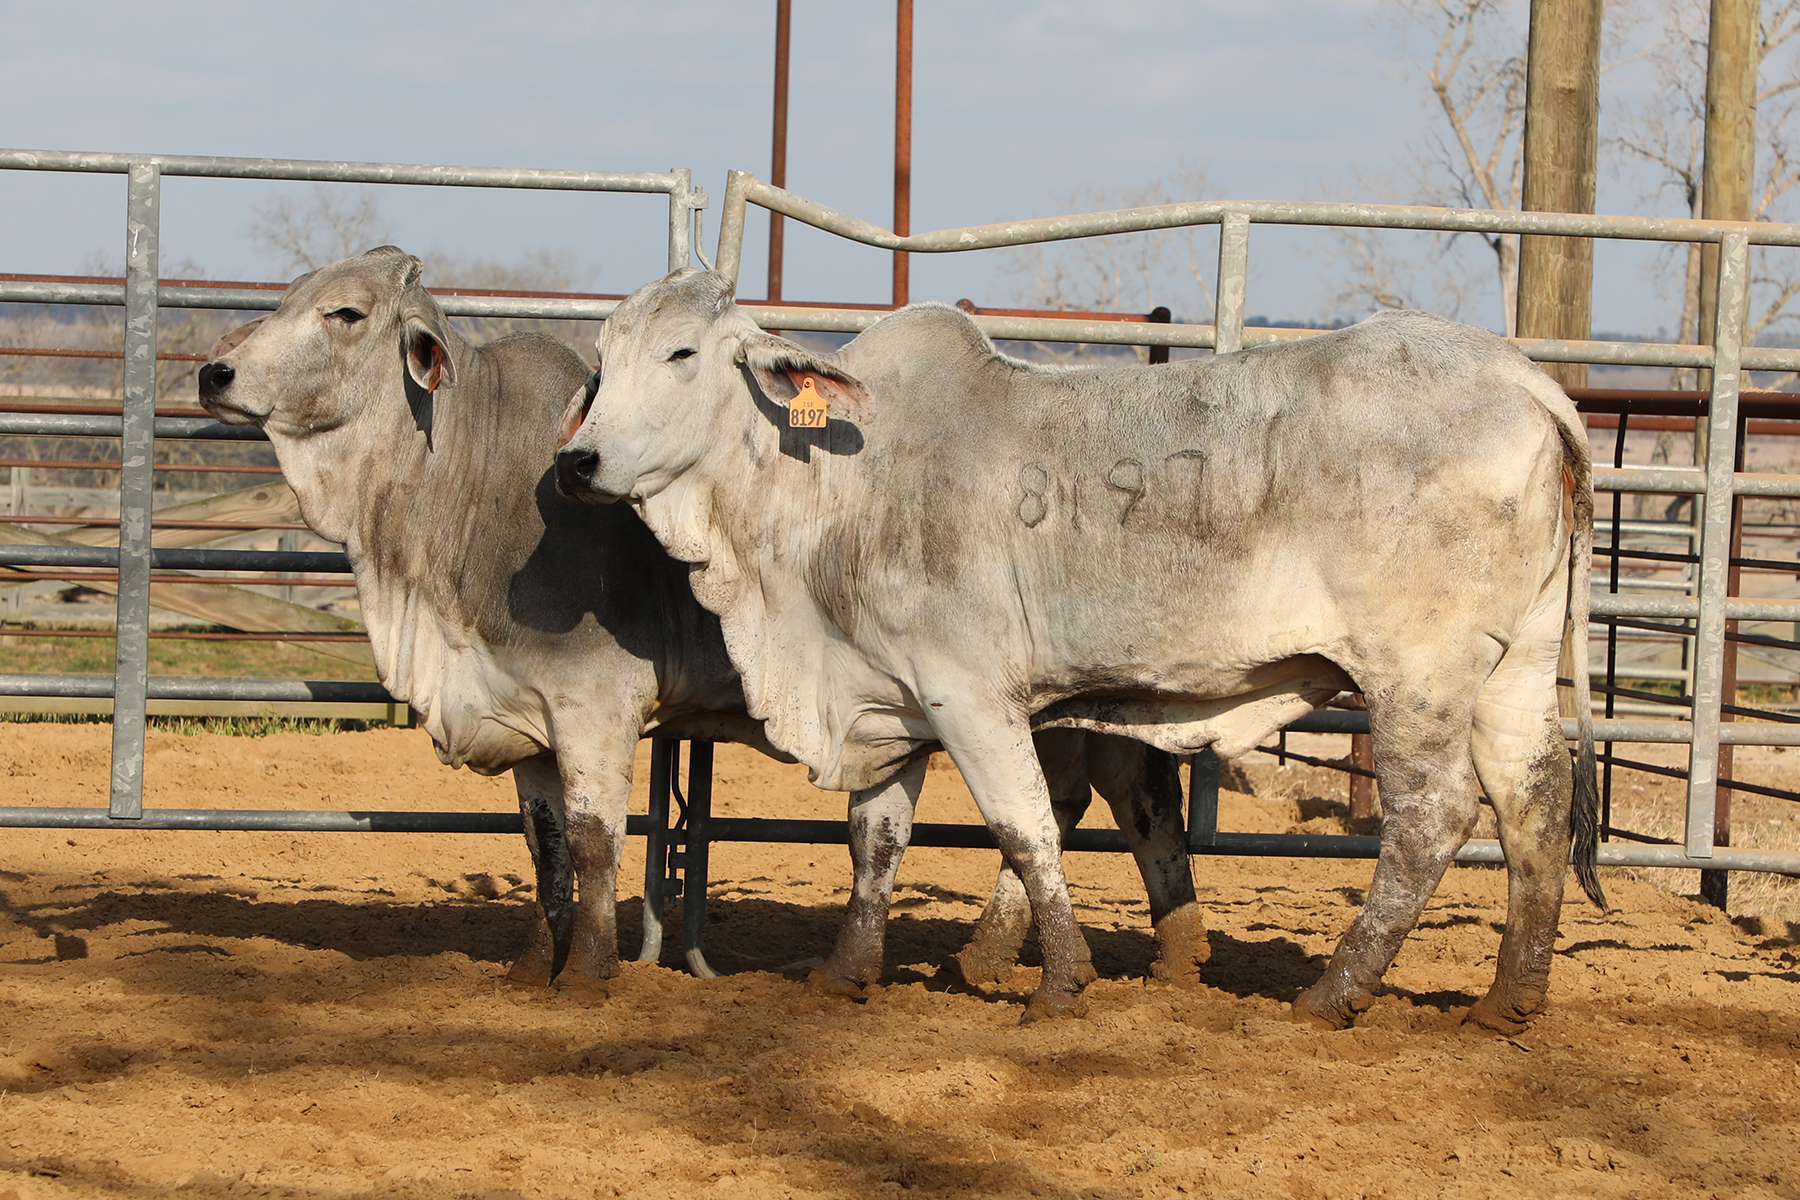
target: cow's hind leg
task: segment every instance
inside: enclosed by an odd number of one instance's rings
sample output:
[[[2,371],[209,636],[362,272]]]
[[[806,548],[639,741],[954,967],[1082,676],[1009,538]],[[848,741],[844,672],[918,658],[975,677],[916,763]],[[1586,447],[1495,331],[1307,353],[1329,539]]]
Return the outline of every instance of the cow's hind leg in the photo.
[[[1478,696],[1472,745],[1476,770],[1493,806],[1508,871],[1508,911],[1492,990],[1472,1007],[1467,1019],[1500,1032],[1515,1032],[1544,1006],[1570,849],[1571,766],[1558,715],[1554,681],[1561,621],[1559,606],[1549,613],[1547,634],[1532,643],[1519,638]]]
[[[945,964],[942,975],[952,983],[972,988],[1004,984],[1012,973],[1031,924],[1031,906],[1023,884],[1013,868],[1003,862],[988,903],[968,944]],[[1078,826],[1092,801],[1086,749],[1088,735],[1078,730],[1055,729],[1035,733],[1033,741],[1048,787],[1060,841],[1066,841],[1069,832]]]
[[[921,756],[881,787],[851,793],[849,801],[849,845],[854,877],[847,914],[829,959],[808,978],[811,986],[835,994],[861,997],[866,987],[879,981],[885,958],[885,930],[898,868],[910,838],[913,814],[923,783],[927,760]]]
[[[1294,1018],[1329,1028],[1343,1028],[1374,1001],[1375,989],[1453,858],[1472,830],[1477,814],[1477,788],[1469,744],[1473,695],[1445,696],[1407,688],[1365,689],[1369,704],[1376,774],[1381,794],[1383,821],[1379,859],[1364,907],[1339,944],[1321,979],[1294,1000]]]
[[[573,923],[573,875],[562,817],[562,786],[555,755],[548,752],[514,766],[512,773],[523,819],[525,837],[534,864],[536,897],[533,925],[524,951],[506,975],[512,984],[548,986],[568,955]]]
[[[1144,882],[1160,954],[1151,971],[1156,978],[1183,984],[1198,983],[1200,966],[1211,956],[1204,920],[1197,903],[1187,844],[1181,784],[1176,757],[1133,739],[1089,733],[1086,751],[1090,782],[1110,804],[1117,827],[1124,833]]]

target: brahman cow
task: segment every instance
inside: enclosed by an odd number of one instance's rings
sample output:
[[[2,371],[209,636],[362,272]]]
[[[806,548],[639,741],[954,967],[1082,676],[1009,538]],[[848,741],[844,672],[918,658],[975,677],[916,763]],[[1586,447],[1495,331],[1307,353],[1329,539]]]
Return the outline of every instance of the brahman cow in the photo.
[[[417,711],[443,762],[489,774],[512,770],[538,877],[536,929],[510,976],[520,982],[583,984],[617,971],[614,896],[636,745],[642,734],[732,739],[771,751],[745,707],[714,616],[694,603],[686,565],[672,561],[628,508],[597,509],[559,497],[547,471],[567,398],[591,373],[572,350],[544,337],[522,334],[476,348],[458,336],[420,280],[421,260],[385,246],[298,278],[276,312],[226,337],[199,376],[200,402],[221,421],[263,428],[313,530],[346,547],[382,683]],[[1183,841],[1174,761],[1121,740],[1077,734],[1040,740],[1070,826],[1087,805],[1090,778],[1114,807],[1141,864],[1163,947],[1161,972],[1191,978],[1205,953]],[[819,977],[825,986],[853,991],[881,973],[881,929],[898,864],[881,817],[916,798],[926,765],[922,754],[850,798],[855,887],[845,941]],[[1004,975],[1024,928],[1015,910],[1017,886],[1004,878],[968,952],[989,978]]]
[[[1030,897],[1046,965],[1026,1017],[1073,1010],[1093,971],[1066,892],[1047,784],[1031,751],[1033,730],[1066,726],[1136,737],[1169,752],[1236,755],[1344,688],[1366,696],[1385,818],[1380,856],[1366,903],[1319,981],[1296,1000],[1296,1017],[1342,1027],[1364,1006],[1477,817],[1478,782],[1494,806],[1510,869],[1510,903],[1494,986],[1470,1014],[1485,1025],[1511,1029],[1542,1007],[1574,822],[1578,873],[1596,902],[1593,760],[1585,662],[1592,495],[1586,436],[1566,395],[1529,361],[1492,334],[1415,312],[1388,313],[1320,337],[1165,366],[1067,370],[1003,357],[962,312],[918,304],[880,320],[834,356],[759,331],[721,274],[682,270],[636,291],[604,325],[599,379],[571,403],[591,410],[557,459],[560,488],[595,501],[628,500],[674,557],[690,565],[697,599],[718,616],[750,708],[773,744],[804,762],[821,788],[866,788],[930,742],[949,751]],[[1576,789],[1557,713],[1556,668],[1566,618],[1572,621],[1583,738]]]

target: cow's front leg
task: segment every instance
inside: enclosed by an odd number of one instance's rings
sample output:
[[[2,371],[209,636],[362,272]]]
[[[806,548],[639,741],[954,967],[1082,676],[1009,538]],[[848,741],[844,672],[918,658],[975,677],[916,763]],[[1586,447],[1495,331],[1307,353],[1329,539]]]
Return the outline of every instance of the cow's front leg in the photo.
[[[977,711],[975,705],[961,698],[931,712],[936,733],[958,767],[1009,866],[1018,874],[1031,905],[1044,960],[1042,980],[1027,1005],[1024,1020],[1081,1013],[1081,990],[1096,977],[1088,947],[1073,914],[1061,860],[1061,844],[1047,786],[1023,715],[999,722]]]
[[[634,741],[579,759],[565,750],[561,757],[563,791],[569,849],[577,879],[577,894],[569,955],[555,982],[559,988],[593,988],[617,973],[619,963],[616,922],[617,874],[623,851],[630,790]]]
[[[1019,875],[1003,861],[989,901],[968,944],[945,965],[944,973],[953,983],[972,988],[1003,985],[1012,974],[1031,923],[1031,905]],[[1047,783],[1060,843],[1078,826],[1092,800],[1085,749],[1087,735],[1080,730],[1054,729],[1035,733],[1032,740]]]
[[[922,756],[908,763],[901,772],[879,787],[852,792],[848,803],[849,847],[855,876],[845,921],[828,960],[810,975],[810,985],[830,993],[858,997],[881,977],[885,956],[885,930],[898,868],[910,837],[914,809],[923,785],[928,760]]]
[[[509,982],[533,986],[549,986],[569,952],[573,921],[573,874],[564,827],[562,782],[555,754],[546,753],[518,764],[511,770],[519,800],[525,836],[534,866],[536,896],[533,925],[524,952],[507,973]]]
[[[1145,886],[1158,943],[1158,958],[1151,971],[1156,978],[1179,984],[1198,984],[1200,966],[1211,956],[1204,918],[1197,902],[1187,844],[1179,769],[1174,756],[1129,738],[1088,733],[1087,762],[1092,785],[1106,799],[1134,857]]]

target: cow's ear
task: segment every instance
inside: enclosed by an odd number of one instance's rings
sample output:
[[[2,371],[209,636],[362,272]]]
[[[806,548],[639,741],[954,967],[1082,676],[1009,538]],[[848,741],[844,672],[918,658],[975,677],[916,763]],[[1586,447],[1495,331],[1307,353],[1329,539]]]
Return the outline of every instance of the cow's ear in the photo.
[[[559,433],[559,446],[565,445],[575,437],[585,420],[595,398],[601,379],[601,370],[596,370],[582,388],[576,390],[566,404]]]
[[[247,339],[267,318],[257,318],[222,336],[215,344],[210,352],[211,360],[219,360]]]
[[[828,413],[854,421],[866,416],[870,401],[869,393],[862,382],[838,366],[788,340],[757,332],[745,338],[738,357],[751,373],[766,396],[778,404],[786,405],[800,392],[805,381],[810,378],[816,391],[825,399]]]
[[[440,387],[455,384],[455,368],[442,312],[417,306],[405,312],[402,322],[402,341],[407,370],[414,382],[429,393],[435,393]]]

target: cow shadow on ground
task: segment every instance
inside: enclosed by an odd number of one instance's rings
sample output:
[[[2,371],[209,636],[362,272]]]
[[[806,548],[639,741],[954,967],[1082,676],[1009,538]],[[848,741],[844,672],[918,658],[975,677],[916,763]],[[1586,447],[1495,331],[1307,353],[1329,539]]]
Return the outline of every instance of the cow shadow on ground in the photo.
[[[402,901],[375,895],[268,897],[233,892],[160,889],[133,892],[109,890],[77,899],[28,905],[3,904],[6,914],[42,938],[43,953],[13,958],[20,964],[86,956],[85,940],[100,935],[127,941],[172,936],[176,944],[144,942],[107,957],[139,959],[158,952],[218,957],[236,953],[230,942],[264,939],[299,949],[336,952],[355,961],[426,958],[457,953],[476,963],[507,965],[523,950],[535,914],[527,894],[490,899],[447,896],[442,900]],[[798,904],[752,898],[710,899],[702,947],[709,963],[723,974],[757,971],[800,974],[830,954],[846,912],[841,904]],[[1285,1002],[1317,979],[1324,962],[1284,936],[1252,941],[1216,930],[1209,932],[1210,960],[1201,969],[1202,983],[1240,997],[1261,996]],[[887,981],[935,983],[935,970],[965,945],[975,930],[974,919],[929,916],[914,908],[896,914],[887,927]],[[1150,929],[1084,928],[1100,977],[1138,980],[1149,975],[1159,949]],[[637,958],[642,937],[643,900],[633,897],[618,902],[618,939],[622,958]],[[680,900],[666,907],[661,964],[673,969],[685,968]],[[1020,1002],[1032,981],[1028,976],[988,996],[996,1002]],[[1027,938],[1018,958],[1022,968],[1042,967],[1036,938]]]
[[[507,962],[522,948],[534,914],[529,900],[452,900],[437,902],[403,902],[374,896],[353,898],[265,898],[225,891],[154,890],[132,892],[108,890],[82,899],[40,904],[6,906],[7,915],[43,938],[102,933],[130,938],[172,934],[207,944],[220,939],[266,939],[303,949],[335,951],[357,960],[391,957],[424,957],[457,951],[476,961]],[[121,934],[112,931],[126,925],[146,926]]]

